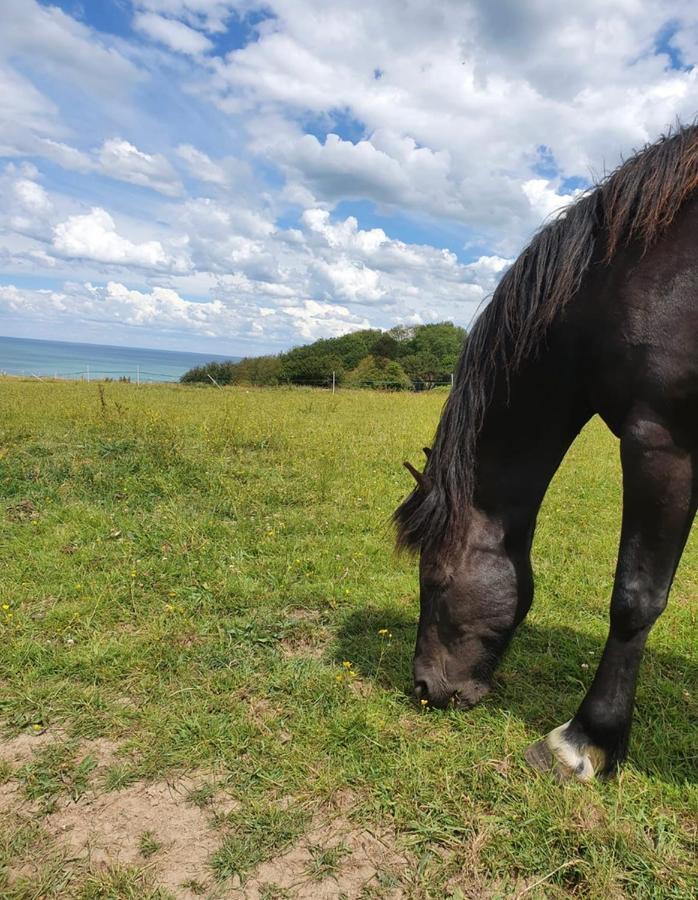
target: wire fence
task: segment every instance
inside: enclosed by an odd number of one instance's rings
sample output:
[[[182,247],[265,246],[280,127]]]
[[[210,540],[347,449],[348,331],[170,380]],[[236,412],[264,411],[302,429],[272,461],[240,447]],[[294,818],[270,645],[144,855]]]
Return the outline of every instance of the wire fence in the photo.
[[[30,377],[40,380],[58,380],[101,381],[107,380],[133,382],[140,384],[142,382],[179,382],[181,375],[170,373],[156,373],[138,368],[134,370],[108,370],[94,369],[88,366],[78,372],[70,372],[56,371],[52,373],[43,371],[39,372],[24,370],[17,372],[10,372],[0,371],[0,375],[4,375],[24,377]]]
[[[453,387],[453,374],[447,380],[439,379],[413,379],[408,382],[391,380],[347,380],[339,379],[333,374],[323,379],[297,379],[280,381],[272,385],[238,384],[232,386],[257,387],[314,387],[328,389],[334,393],[340,389],[354,388],[375,389],[393,391],[406,390],[416,392],[422,392],[438,387]],[[181,374],[155,373],[137,367],[136,370],[100,370],[87,366],[83,369],[75,372],[40,373],[27,370],[16,372],[0,372],[2,376],[27,377],[42,381],[51,380],[61,380],[94,382],[103,381],[118,381],[137,384],[146,383],[180,383]],[[220,385],[212,376],[208,375],[209,383],[219,388],[230,385]]]

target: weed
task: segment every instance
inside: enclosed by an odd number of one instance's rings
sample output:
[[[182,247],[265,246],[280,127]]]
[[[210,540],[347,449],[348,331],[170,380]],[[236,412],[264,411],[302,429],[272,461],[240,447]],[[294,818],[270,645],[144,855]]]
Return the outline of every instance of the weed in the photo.
[[[317,881],[321,881],[328,877],[336,875],[344,858],[351,855],[351,849],[344,844],[341,843],[328,848],[324,848],[319,845],[312,845],[308,848],[312,858],[312,862],[308,868],[308,875]]]
[[[139,837],[138,843],[140,855],[147,859],[148,859],[160,850],[162,846],[154,834],[150,831],[144,831]]]

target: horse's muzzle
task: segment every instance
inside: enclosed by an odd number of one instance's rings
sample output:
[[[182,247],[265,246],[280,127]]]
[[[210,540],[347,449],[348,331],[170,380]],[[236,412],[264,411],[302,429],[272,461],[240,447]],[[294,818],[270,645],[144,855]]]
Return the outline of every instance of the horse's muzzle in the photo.
[[[415,678],[414,694],[420,703],[426,702],[430,707],[441,708],[453,707],[465,710],[472,708],[485,696],[490,692],[491,686],[485,682],[474,680],[470,680],[458,685],[450,685],[442,679],[423,677]]]

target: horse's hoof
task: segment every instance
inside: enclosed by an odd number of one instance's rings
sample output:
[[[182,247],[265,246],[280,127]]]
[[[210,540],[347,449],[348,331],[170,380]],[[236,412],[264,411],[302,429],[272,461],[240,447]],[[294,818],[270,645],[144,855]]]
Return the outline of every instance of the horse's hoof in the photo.
[[[544,739],[533,744],[526,749],[524,756],[527,762],[534,768],[542,772],[551,771],[559,782],[573,779],[583,782],[590,782],[605,769],[605,755],[602,750],[588,743],[581,743],[571,739],[567,733],[569,722],[550,732]]]
[[[524,753],[524,757],[529,764],[534,768],[542,772],[550,770],[554,765],[554,758],[545,740],[540,740],[529,746]]]

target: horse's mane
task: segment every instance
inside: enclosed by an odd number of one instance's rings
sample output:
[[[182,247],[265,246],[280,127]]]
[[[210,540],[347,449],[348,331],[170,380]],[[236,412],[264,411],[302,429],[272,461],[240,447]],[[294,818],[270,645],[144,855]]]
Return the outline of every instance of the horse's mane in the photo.
[[[476,447],[485,414],[500,374],[507,378],[535,352],[551,323],[577,290],[593,259],[607,265],[621,247],[637,240],[645,249],[670,225],[683,202],[698,185],[698,124],[673,129],[635,154],[545,225],[504,275],[465,342],[456,370],[453,388],[445,405],[424,475],[415,491],[394,512],[399,546],[412,550],[443,547],[464,533],[473,497]]]

